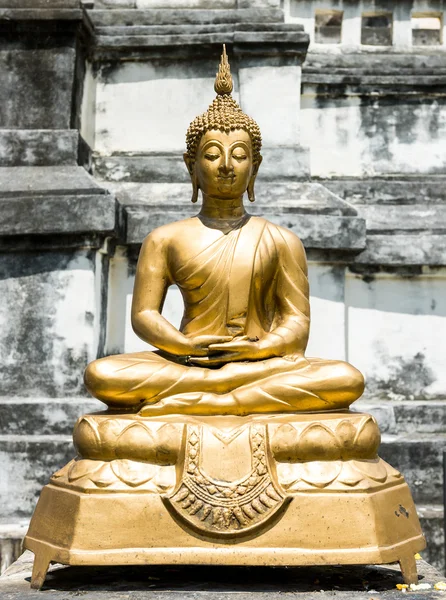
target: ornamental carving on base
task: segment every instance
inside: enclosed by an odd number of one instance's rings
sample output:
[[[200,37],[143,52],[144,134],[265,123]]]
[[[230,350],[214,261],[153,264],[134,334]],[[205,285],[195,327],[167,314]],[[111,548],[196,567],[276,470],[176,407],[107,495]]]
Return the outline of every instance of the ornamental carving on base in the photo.
[[[285,495],[274,482],[267,450],[266,425],[252,425],[249,429],[249,436],[252,460],[250,473],[241,479],[231,482],[218,481],[209,476],[201,466],[201,460],[203,428],[199,426],[188,426],[183,475],[179,487],[172,496],[164,499],[170,509],[194,528],[212,535],[231,535],[243,533],[265,523],[286,503]]]

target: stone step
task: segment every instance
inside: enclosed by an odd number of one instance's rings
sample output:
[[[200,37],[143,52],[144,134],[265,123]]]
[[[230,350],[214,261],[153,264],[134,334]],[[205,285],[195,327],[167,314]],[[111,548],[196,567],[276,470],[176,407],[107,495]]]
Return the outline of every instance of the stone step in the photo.
[[[32,513],[41,490],[53,473],[71,460],[76,454],[72,441],[71,436],[59,435],[40,435],[32,436],[10,435],[0,435],[0,479],[2,483],[0,491],[1,520],[10,520],[29,517]]]
[[[382,402],[374,402],[361,400],[352,405],[352,410],[370,413],[376,418],[382,434],[399,434],[403,433],[424,434],[446,433],[446,400],[430,401]]]
[[[195,25],[230,23],[263,23],[268,22],[275,23],[284,21],[284,14],[282,9],[271,8],[239,9],[158,9],[129,9],[103,10],[97,9],[89,10],[88,15],[95,27],[146,26],[175,25]]]
[[[415,502],[420,503],[443,503],[443,451],[446,447],[446,434],[442,433],[434,434],[419,434],[383,435],[379,455],[390,464],[402,472],[411,489]]]
[[[343,199],[353,204],[376,204],[385,205],[389,204],[408,205],[418,204],[422,206],[445,203],[446,197],[446,176],[431,174],[428,178],[412,176],[403,176],[399,175],[375,178],[338,178],[317,180]]]
[[[99,401],[92,398],[79,397],[65,398],[0,398],[0,435],[14,434],[23,435],[71,435],[75,421],[81,416],[87,413],[105,410],[105,405]],[[377,419],[382,434],[427,434],[446,433],[446,400],[433,401],[377,402],[364,401],[360,400],[352,406],[352,410],[370,413]]]
[[[422,553],[423,559],[431,563],[443,573],[446,573],[445,541],[444,536],[444,507],[441,505],[417,505],[417,512],[420,519],[421,526],[427,542],[427,547]]]
[[[91,398],[73,397],[75,398],[24,398],[0,399],[0,435],[18,435],[22,436],[61,435],[70,436],[77,418],[87,413],[102,411],[105,407],[103,403]]]
[[[27,531],[29,520],[22,520],[24,521],[9,523],[0,523],[0,575],[20,556],[22,549],[22,541]]]

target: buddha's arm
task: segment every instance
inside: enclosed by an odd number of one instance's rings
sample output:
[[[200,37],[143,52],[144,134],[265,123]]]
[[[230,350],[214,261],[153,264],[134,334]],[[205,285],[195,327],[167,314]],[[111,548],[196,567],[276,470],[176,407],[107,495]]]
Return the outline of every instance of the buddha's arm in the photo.
[[[188,354],[188,339],[163,317],[161,313],[167,291],[171,281],[167,261],[167,243],[156,229],[145,240],[141,249],[138,261],[135,280],[131,315],[132,319],[132,326],[136,334],[146,342],[162,350],[175,354]]]
[[[278,325],[260,340],[260,346],[267,347],[277,356],[299,353],[303,355],[308,342],[310,321],[309,291],[307,262],[304,248],[300,239],[288,230],[280,229],[282,242],[280,246],[276,291],[276,300],[280,315],[280,319]]]
[[[194,338],[185,336],[163,317],[161,313],[168,287],[172,284],[168,263],[168,240],[162,231],[154,230],[145,240],[142,246],[137,267],[134,287],[132,309],[132,326],[136,334],[146,342],[166,352],[179,356],[204,356],[208,354],[208,346],[213,343],[229,341],[232,337],[224,336],[198,336]]]

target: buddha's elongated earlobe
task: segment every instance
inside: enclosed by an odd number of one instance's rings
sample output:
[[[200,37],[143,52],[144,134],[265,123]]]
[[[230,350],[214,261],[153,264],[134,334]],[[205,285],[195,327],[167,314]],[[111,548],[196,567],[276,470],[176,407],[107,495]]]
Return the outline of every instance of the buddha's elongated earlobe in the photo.
[[[198,194],[199,188],[197,179],[194,166],[195,163],[186,152],[183,156],[183,158],[191,178],[192,188],[193,188],[191,200],[192,203],[196,203],[198,199]]]
[[[247,190],[248,198],[250,202],[255,202],[254,186],[258,171],[260,165],[262,161],[262,156],[259,156],[258,161],[254,163],[253,167],[253,171],[250,180],[248,184]]]
[[[250,202],[255,202],[254,185],[255,181],[255,177],[252,177],[248,185],[247,190],[248,198]]]
[[[199,188],[196,176],[194,172],[191,177],[192,185],[193,190],[192,191],[191,203],[196,203],[198,199],[198,194]]]

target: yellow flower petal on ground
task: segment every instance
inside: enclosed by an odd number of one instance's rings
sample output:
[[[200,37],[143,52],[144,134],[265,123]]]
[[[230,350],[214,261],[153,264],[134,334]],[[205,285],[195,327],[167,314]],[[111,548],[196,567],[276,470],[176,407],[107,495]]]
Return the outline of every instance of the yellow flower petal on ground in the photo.
[[[442,581],[439,582],[438,582],[434,585],[434,589],[438,591],[446,591],[446,582]]]

